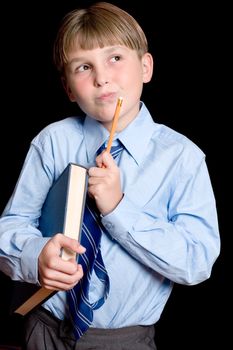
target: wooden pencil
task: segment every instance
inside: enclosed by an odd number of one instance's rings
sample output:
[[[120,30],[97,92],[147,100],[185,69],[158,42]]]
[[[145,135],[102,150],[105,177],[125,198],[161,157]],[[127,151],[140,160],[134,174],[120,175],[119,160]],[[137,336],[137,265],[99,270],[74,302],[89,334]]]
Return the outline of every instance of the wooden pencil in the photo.
[[[113,120],[111,129],[109,139],[106,150],[108,152],[110,152],[113,140],[113,139],[116,129],[119,116],[121,107],[122,106],[123,98],[121,97],[119,97],[117,101],[116,107]]]

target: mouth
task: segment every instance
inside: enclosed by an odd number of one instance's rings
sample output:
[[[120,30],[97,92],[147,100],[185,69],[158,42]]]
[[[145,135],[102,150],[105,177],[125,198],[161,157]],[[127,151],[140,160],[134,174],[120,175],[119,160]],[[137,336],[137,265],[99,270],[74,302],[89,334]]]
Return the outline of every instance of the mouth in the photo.
[[[109,93],[105,93],[101,94],[98,98],[97,96],[97,101],[104,102],[111,102],[111,103],[116,101],[117,97],[117,94],[114,92],[107,92]]]

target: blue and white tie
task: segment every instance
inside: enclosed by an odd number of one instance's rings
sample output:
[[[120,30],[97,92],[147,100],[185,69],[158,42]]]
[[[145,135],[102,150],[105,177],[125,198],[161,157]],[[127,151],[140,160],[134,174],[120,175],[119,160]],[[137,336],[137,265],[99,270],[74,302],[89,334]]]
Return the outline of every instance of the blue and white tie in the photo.
[[[101,225],[100,215],[93,199],[87,196],[82,228],[81,243],[86,249],[85,253],[79,256],[78,262],[83,266],[84,276],[74,288],[69,291],[68,296],[68,300],[71,319],[74,330],[74,334],[77,340],[84,334],[91,325],[93,320],[93,310],[100,308],[104,303],[108,295],[110,286],[109,278],[102,258],[100,246],[102,232],[106,229]],[[95,271],[96,275],[104,285],[104,292],[100,299],[92,303],[89,300],[89,287],[93,270]],[[120,144],[111,147],[111,153],[114,159],[122,152],[123,148],[122,144]],[[103,150],[101,146],[100,152]]]

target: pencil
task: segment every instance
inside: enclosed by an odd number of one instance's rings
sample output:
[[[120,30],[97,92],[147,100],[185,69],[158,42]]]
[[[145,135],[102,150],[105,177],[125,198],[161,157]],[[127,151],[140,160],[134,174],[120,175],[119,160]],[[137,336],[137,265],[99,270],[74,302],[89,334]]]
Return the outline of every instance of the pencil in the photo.
[[[119,118],[120,110],[122,105],[123,99],[122,97],[119,97],[117,101],[116,107],[113,119],[112,127],[111,128],[109,139],[106,150],[108,152],[110,152],[113,140],[114,135],[116,130],[118,118]]]

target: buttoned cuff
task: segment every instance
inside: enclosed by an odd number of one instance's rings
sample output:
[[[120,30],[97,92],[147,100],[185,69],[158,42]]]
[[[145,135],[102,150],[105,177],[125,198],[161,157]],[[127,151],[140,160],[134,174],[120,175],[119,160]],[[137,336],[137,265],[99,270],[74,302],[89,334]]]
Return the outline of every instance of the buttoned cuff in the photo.
[[[110,213],[102,217],[102,223],[106,229],[112,237],[114,239],[119,242],[127,237],[128,233],[132,232],[134,228],[135,223],[139,220],[140,208],[135,205],[125,194],[121,201],[115,209]]]
[[[50,238],[38,237],[34,238],[29,240],[29,241],[24,247],[21,258],[21,263],[23,278],[25,282],[33,283],[35,284],[39,284],[38,275],[38,258],[41,252],[41,251],[47,242]]]

